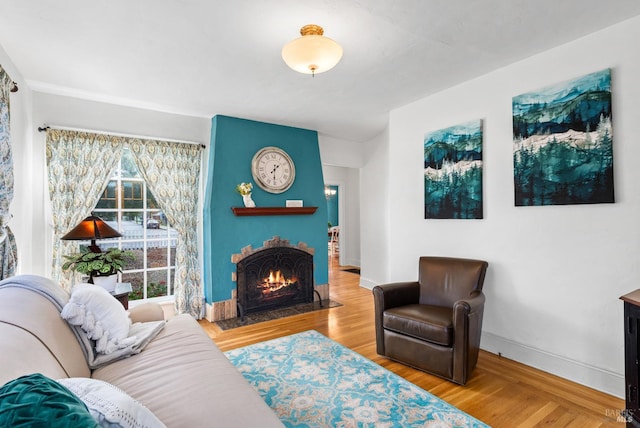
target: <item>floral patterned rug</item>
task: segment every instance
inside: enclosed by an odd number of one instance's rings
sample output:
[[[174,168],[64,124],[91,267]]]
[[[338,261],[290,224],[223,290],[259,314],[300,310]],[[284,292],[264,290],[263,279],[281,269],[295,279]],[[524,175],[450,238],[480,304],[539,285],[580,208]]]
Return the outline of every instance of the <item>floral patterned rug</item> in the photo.
[[[483,423],[371,361],[315,331],[311,330],[226,352],[228,358],[254,387],[287,427],[488,427]]]

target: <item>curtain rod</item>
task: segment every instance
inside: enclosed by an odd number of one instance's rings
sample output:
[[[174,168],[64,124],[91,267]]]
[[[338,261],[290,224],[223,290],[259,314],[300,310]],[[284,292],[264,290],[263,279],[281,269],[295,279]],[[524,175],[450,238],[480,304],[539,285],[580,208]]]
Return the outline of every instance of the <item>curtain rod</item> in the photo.
[[[131,138],[143,139],[150,140],[157,140],[178,143],[199,145],[203,149],[207,147],[203,144],[198,142],[182,140],[171,139],[148,136],[144,136],[140,135],[111,132],[101,131],[86,129],[67,127],[60,126],[54,125],[48,125],[44,124],[43,126],[37,128],[39,132],[44,132],[49,129],[68,130],[66,131],[86,132],[120,137]]]

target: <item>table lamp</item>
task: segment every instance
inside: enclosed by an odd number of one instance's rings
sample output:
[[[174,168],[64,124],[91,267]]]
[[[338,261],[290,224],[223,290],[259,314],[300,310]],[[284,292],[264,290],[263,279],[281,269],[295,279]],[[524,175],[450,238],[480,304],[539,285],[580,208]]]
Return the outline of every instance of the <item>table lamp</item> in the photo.
[[[108,225],[99,217],[91,215],[86,218],[60,239],[65,240],[89,240],[92,242],[88,247],[91,252],[100,253],[101,249],[96,244],[96,239],[101,239],[121,237],[122,236],[119,232]]]

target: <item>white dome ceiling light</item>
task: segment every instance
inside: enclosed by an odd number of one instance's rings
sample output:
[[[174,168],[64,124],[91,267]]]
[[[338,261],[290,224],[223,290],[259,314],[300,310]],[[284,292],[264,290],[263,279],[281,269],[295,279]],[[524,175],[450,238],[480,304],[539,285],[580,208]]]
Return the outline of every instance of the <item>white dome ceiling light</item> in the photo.
[[[321,26],[311,24],[303,26],[300,31],[301,36],[285,45],[282,50],[282,57],[286,64],[294,70],[304,74],[309,74],[313,75],[327,71],[333,68],[341,60],[343,53],[343,49],[338,43],[331,39],[323,36],[324,31]]]

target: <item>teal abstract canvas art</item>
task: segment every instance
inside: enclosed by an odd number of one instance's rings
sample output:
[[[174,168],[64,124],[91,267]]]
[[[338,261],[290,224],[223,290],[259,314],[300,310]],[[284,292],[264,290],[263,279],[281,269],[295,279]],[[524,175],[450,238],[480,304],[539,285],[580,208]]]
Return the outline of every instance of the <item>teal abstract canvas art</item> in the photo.
[[[515,206],[529,206],[610,203],[614,202],[611,93],[611,71],[606,69],[535,91],[513,97],[513,146]]]
[[[481,120],[476,120],[427,133],[424,138],[424,163],[425,219],[483,219],[483,190],[482,182],[483,170],[482,151],[483,137]]]

